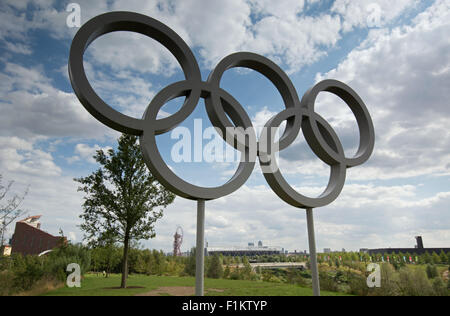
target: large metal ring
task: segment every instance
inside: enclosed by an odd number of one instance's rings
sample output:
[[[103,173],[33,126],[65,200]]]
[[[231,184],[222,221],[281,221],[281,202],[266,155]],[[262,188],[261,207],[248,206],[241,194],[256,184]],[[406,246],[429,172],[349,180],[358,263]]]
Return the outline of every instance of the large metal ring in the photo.
[[[267,182],[278,196],[291,205],[302,208],[313,208],[327,205],[336,199],[342,190],[346,175],[346,169],[364,163],[373,152],[375,137],[373,124],[369,113],[363,101],[350,87],[336,80],[327,80],[320,82],[306,92],[301,101],[291,81],[282,69],[265,57],[256,54],[240,52],[225,57],[210,74],[207,81],[203,83],[196,59],[186,43],[172,30],[158,21],[146,16],[129,12],[113,12],[98,16],[83,25],[73,40],[69,60],[69,72],[71,83],[78,98],[85,108],[102,123],[118,131],[140,136],[140,144],[146,164],[150,170],[164,186],[178,195],[189,199],[200,200],[211,200],[227,195],[235,191],[245,183],[251,174],[258,155],[261,166],[270,165],[270,172],[263,172]],[[127,31],[136,32],[153,38],[166,47],[175,57],[182,67],[186,80],[174,83],[161,90],[148,106],[141,120],[124,115],[107,105],[93,90],[86,77],[83,65],[83,55],[89,44],[101,35],[116,31]],[[213,188],[208,188],[192,185],[179,177],[169,168],[160,155],[156,142],[156,136],[170,131],[186,119],[194,110],[200,98],[204,99],[208,116],[214,127],[219,131],[226,142],[241,152],[241,160],[233,177],[224,185]],[[258,142],[250,118],[240,103],[232,96],[220,87],[220,81],[225,71],[234,67],[244,67],[259,72],[271,81],[280,93],[286,108],[268,121],[265,126],[265,132],[269,129],[278,129],[283,121],[287,122],[285,131],[277,142],[263,131]],[[299,193],[285,180],[278,167],[273,155],[275,151],[281,151],[293,143],[299,134],[301,129],[308,144],[316,155],[331,167],[330,178],[325,192],[315,198],[307,197]],[[337,95],[350,107],[356,118],[360,133],[360,141],[358,151],[353,158],[345,157],[344,149],[336,133],[327,121],[314,111],[315,102],[318,95],[323,90]],[[182,107],[174,114],[165,118],[157,119],[158,111],[169,101],[182,96],[186,98]]]

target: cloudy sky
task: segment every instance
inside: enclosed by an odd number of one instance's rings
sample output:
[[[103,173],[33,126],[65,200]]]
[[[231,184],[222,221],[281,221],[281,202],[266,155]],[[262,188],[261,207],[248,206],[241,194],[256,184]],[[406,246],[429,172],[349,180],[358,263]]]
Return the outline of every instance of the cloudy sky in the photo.
[[[122,10],[139,12],[160,20],[178,33],[192,49],[199,63],[204,80],[219,61],[229,54],[240,51],[250,51],[269,57],[288,73],[300,96],[318,81],[328,78],[341,80],[351,86],[364,100],[373,118],[376,134],[375,152],[367,164],[348,170],[345,188],[335,203],[315,211],[317,249],[326,248],[356,250],[367,247],[413,247],[415,235],[423,235],[425,247],[450,247],[450,36],[450,0],[423,1],[351,0],[177,0],[155,1],[120,0],[98,1],[76,1],[81,9],[81,25],[100,13]],[[30,190],[23,205],[30,215],[42,215],[42,229],[54,234],[61,228],[73,241],[82,242],[83,234],[78,228],[83,198],[72,178],[88,175],[99,167],[91,157],[97,149],[115,147],[118,134],[92,118],[75,97],[68,78],[67,63],[71,41],[78,28],[67,22],[69,1],[37,0],[1,0],[0,6],[0,172],[6,180],[14,180],[13,192],[21,193],[29,184]],[[85,61],[88,77],[97,93],[114,108],[128,115],[140,118],[153,96],[170,83],[182,80],[181,68],[173,56],[153,40],[136,34],[117,32],[100,37],[86,50]],[[206,238],[210,246],[242,246],[262,239],[263,244],[299,250],[308,249],[305,211],[287,205],[270,190],[257,166],[245,186],[229,196],[206,203]],[[260,126],[284,108],[281,96],[266,78],[252,71],[237,69],[227,71],[220,85],[241,103],[256,126]],[[313,154],[300,134],[294,144],[280,154],[280,168],[291,184],[302,193],[313,197],[321,193],[328,182],[329,168]],[[185,234],[183,252],[195,244],[196,203],[178,197],[156,224],[157,238],[141,243],[146,247],[170,251],[177,225],[182,225]],[[169,153],[177,140],[168,133],[158,137],[158,144],[167,163],[181,177],[196,184],[208,186],[225,183],[234,171],[234,163],[175,163]],[[359,140],[357,124],[349,108],[336,97],[321,93],[315,109],[335,128],[348,156],[354,154]],[[202,101],[182,126],[192,128],[195,119],[201,119],[204,129],[210,125]],[[162,108],[162,115],[173,114],[182,102],[181,97]]]

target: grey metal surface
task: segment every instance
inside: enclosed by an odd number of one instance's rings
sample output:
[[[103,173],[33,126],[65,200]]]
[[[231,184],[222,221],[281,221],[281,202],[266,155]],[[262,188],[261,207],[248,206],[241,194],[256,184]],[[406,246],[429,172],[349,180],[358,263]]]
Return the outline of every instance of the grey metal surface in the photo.
[[[313,296],[320,296],[320,288],[318,268],[316,248],[315,239],[314,226],[313,213],[313,209],[307,209],[306,212],[307,217],[308,237],[310,253],[310,261],[312,280]]]
[[[149,169],[165,187],[181,197],[196,200],[209,200],[216,199],[234,192],[244,184],[252,172],[258,155],[261,166],[269,163],[276,167],[276,162],[273,158],[273,153],[261,146],[261,140],[267,140],[268,136],[262,133],[258,143],[250,118],[240,103],[220,87],[221,78],[225,71],[234,67],[242,67],[252,69],[267,77],[275,86],[283,98],[285,109],[268,121],[265,127],[272,128],[279,127],[283,121],[287,121],[286,128],[279,141],[272,144],[273,138],[269,139],[270,148],[277,148],[281,151],[293,143],[301,130],[314,153],[324,162],[329,165],[331,170],[329,182],[324,192],[316,198],[304,196],[288,184],[277,167],[263,175],[272,189],[281,199],[293,206],[308,209],[327,205],[338,197],[344,185],[347,169],[364,163],[370,156],[373,150],[375,137],[372,121],[364,102],[350,87],[336,80],[327,80],[320,82],[306,92],[300,102],[295,88],[283,70],[267,58],[253,53],[241,52],[229,55],[223,59],[211,73],[206,81],[202,81],[200,70],[194,55],[185,42],[172,30],[160,22],[147,16],[130,12],[112,12],[97,16],[83,25],[74,37],[70,51],[69,64],[69,75],[74,90],[81,103],[93,116],[106,125],[118,131],[140,136],[140,144],[144,159]],[[162,44],[172,53],[180,64],[186,79],[163,88],[151,101],[141,120],[123,114],[115,110],[107,104],[95,93],[86,76],[83,64],[83,55],[90,43],[100,36],[114,31],[125,31],[136,32],[150,37]],[[205,100],[207,114],[213,126],[222,131],[222,137],[235,148],[241,152],[241,160],[233,177],[223,185],[218,187],[201,187],[188,183],[176,175],[163,160],[156,144],[156,136],[170,131],[186,119],[194,110],[201,97]],[[360,133],[360,145],[355,157],[346,158],[341,142],[333,129],[314,109],[316,97],[322,90],[339,96],[350,108],[356,117]],[[186,96],[184,104],[174,115],[161,119],[157,119],[158,112],[165,103],[180,96]],[[247,138],[239,138],[241,132],[237,128],[237,136],[230,137],[229,127],[238,127],[248,131]],[[249,149],[251,143],[257,143],[257,150]]]
[[[196,283],[195,292],[196,296],[204,296],[204,255],[205,253],[204,248],[205,242],[204,235],[205,227],[204,229],[205,217],[205,200],[197,200],[197,223],[196,246]]]

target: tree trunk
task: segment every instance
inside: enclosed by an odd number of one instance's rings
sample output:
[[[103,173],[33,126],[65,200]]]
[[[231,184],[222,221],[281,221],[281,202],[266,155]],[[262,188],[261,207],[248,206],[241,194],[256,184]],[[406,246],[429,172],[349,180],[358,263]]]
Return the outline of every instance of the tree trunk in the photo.
[[[126,233],[124,241],[123,263],[122,267],[122,271],[121,288],[126,288],[126,284],[128,275],[128,261],[129,241],[129,233]]]

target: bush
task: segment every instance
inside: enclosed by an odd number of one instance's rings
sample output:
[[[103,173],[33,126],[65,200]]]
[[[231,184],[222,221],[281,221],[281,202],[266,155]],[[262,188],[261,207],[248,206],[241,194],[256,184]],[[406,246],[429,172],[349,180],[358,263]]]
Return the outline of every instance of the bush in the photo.
[[[43,260],[36,256],[27,256],[25,257],[19,256],[15,259],[18,261],[13,270],[14,274],[13,283],[14,281],[14,289],[17,291],[26,291],[31,289],[35,283],[43,277],[45,273],[44,271]]]
[[[15,292],[16,292],[14,284],[14,274],[13,272],[9,270],[4,270],[6,271],[0,271],[0,285],[1,283],[0,290],[0,296],[6,296],[11,295]]]
[[[336,282],[334,277],[325,272],[321,272],[319,273],[319,277],[320,289],[322,290],[336,292],[339,290],[337,282]]]
[[[66,270],[68,265],[72,263],[77,263],[80,267],[81,275],[83,275],[90,270],[91,255],[89,249],[81,245],[76,245],[68,244],[56,249],[52,252],[46,257],[44,257],[45,263],[45,271],[47,275],[52,276],[61,281],[65,281],[67,273]]]
[[[434,293],[432,286],[431,286],[426,274],[422,269],[411,269],[405,268],[399,271],[399,280],[398,284],[401,295],[406,296],[432,296]]]
[[[441,278],[439,277],[437,277],[433,280],[432,285],[432,286],[434,293],[435,296],[447,296],[449,295],[448,290],[445,284]]]
[[[229,278],[231,273],[229,265],[228,264],[225,268],[223,275],[223,278],[227,279]]]
[[[266,270],[267,271],[264,271],[262,275],[262,279],[264,282],[281,283],[283,282],[282,279],[276,276],[271,272]]]
[[[436,266],[428,264],[426,268],[426,273],[429,279],[433,279],[439,276],[439,274]]]
[[[195,276],[196,270],[196,251],[195,247],[191,249],[190,254],[185,265],[184,273],[190,276]]]
[[[352,275],[348,277],[348,284],[349,288],[348,293],[354,295],[362,296],[366,296],[369,294],[369,290],[370,290],[367,285],[367,281],[365,277],[360,275],[354,274],[352,274]]]
[[[52,252],[45,256],[40,257],[31,255],[23,256],[19,254],[14,254],[9,258],[7,263],[8,269],[0,273],[0,285],[1,283],[0,295],[9,295],[33,293],[40,293],[40,287],[54,286],[66,281],[66,269],[68,264],[73,263],[80,264],[81,274],[83,274],[89,269],[90,263],[90,251],[82,246],[69,244],[56,249]]]
[[[297,269],[288,269],[286,276],[287,283],[294,284],[304,287],[308,286],[308,282],[301,276],[301,272]]]
[[[238,280],[242,277],[241,276],[240,270],[237,265],[230,274],[230,277],[228,277],[232,280]]]
[[[369,295],[378,296],[400,296],[401,292],[399,288],[399,275],[394,266],[388,263],[380,265],[381,279],[381,287],[372,289],[374,290],[369,291]]]
[[[222,278],[222,277],[224,273],[222,264],[220,259],[218,255],[216,254],[215,254],[212,259],[208,269],[207,272],[207,277],[217,279]]]

